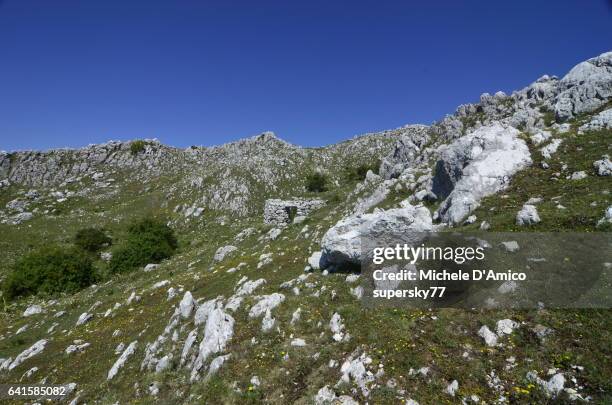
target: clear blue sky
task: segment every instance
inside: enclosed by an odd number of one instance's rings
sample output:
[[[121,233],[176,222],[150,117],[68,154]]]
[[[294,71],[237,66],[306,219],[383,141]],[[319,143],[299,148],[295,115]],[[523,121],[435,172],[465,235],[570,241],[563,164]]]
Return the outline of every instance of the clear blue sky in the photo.
[[[0,150],[79,146],[108,140],[156,137],[165,143],[178,146],[218,144],[270,130],[287,141],[308,146],[328,144],[362,133],[397,127],[409,123],[430,123],[454,111],[458,104],[476,101],[481,93],[519,89],[545,73],[562,75],[580,61],[612,49],[612,6],[609,0],[541,1],[331,1],[269,1],[103,0],[0,0]]]

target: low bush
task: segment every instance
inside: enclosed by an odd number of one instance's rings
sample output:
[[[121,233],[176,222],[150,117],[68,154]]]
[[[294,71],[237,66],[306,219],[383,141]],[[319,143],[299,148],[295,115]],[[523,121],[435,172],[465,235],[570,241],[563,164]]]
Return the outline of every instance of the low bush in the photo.
[[[137,267],[145,265],[149,263],[156,263],[173,255],[178,246],[177,240],[172,229],[159,219],[150,218],[146,218],[132,223],[128,228],[127,236],[121,245],[116,248],[113,252],[112,258],[109,263],[109,268],[112,273],[119,273],[129,271]]]
[[[360,165],[356,167],[352,167],[348,169],[348,177],[353,180],[362,181],[366,178],[367,172],[371,170],[373,173],[378,174],[381,163],[379,159],[375,161],[370,163],[365,163]]]
[[[66,248],[55,246],[50,246],[35,251],[24,256],[16,262],[3,285],[4,295],[10,299],[21,296],[40,294],[49,295],[62,292],[72,293],[90,285],[96,281],[96,274],[90,257],[83,251],[74,247]]]
[[[321,173],[315,172],[307,176],[306,189],[311,192],[323,192],[327,190],[327,177]]]
[[[130,151],[132,155],[136,155],[144,151],[146,146],[146,142],[142,140],[136,140],[131,142],[130,147]]]
[[[84,228],[77,232],[74,238],[74,244],[84,250],[94,253],[100,251],[104,247],[110,245],[112,241],[111,238],[106,235],[103,230],[96,228]]]

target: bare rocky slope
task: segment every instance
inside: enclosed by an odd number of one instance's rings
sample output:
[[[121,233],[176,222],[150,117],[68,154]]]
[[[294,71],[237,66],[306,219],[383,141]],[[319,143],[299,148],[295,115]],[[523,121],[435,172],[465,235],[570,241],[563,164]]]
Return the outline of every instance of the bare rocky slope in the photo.
[[[432,126],[414,125],[362,136],[323,148],[303,148],[286,142],[269,133],[215,147],[172,148],[153,140],[114,142],[77,149],[0,152],[0,280],[4,279],[18,257],[39,246],[68,242],[79,228],[103,226],[114,239],[122,239],[122,225],[145,214],[164,216],[179,236],[179,251],[174,257],[128,274],[108,276],[102,282],[71,295],[5,300],[0,322],[0,382],[71,384],[66,403],[407,403],[525,403],[606,402],[612,400],[611,313],[602,309],[376,310],[360,305],[359,273],[346,274],[362,260],[361,240],[384,230],[404,233],[456,229],[491,231],[610,232],[612,222],[610,142],[612,138],[612,55],[611,51],[578,64],[562,78],[546,76],[511,94],[483,94],[478,103],[464,105]],[[327,190],[316,192],[306,190],[306,178],[316,171],[328,178]],[[379,168],[359,179],[352,175],[359,166]],[[103,253],[96,266],[104,273],[109,251]]]

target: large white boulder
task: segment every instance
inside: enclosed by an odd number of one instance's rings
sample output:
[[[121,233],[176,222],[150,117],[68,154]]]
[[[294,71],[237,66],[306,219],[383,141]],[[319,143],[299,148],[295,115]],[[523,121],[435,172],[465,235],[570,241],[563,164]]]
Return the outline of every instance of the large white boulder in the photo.
[[[505,127],[497,123],[478,129],[466,136],[460,138],[448,145],[443,145],[439,150],[440,158],[436,165],[432,191],[439,197],[445,198],[437,212],[441,221],[451,224],[459,223],[478,207],[482,198],[500,191],[508,185],[511,176],[532,163],[529,150],[525,142],[519,138],[519,131],[512,127]]]
[[[322,247],[323,255],[321,261],[322,269],[334,264],[344,264],[348,263],[359,264],[361,260],[361,246],[364,238],[373,237],[382,234],[404,234],[412,232],[421,232],[432,231],[433,227],[430,211],[425,207],[416,207],[404,203],[404,207],[386,210],[376,210],[372,213],[351,216],[340,221],[326,232],[322,240]]]

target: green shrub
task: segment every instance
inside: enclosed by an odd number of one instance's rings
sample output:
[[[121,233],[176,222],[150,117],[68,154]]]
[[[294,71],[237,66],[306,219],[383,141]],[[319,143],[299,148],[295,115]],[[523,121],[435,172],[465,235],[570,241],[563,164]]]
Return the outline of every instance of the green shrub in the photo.
[[[130,147],[130,151],[132,155],[136,155],[144,151],[146,146],[146,142],[142,140],[136,140],[131,142]]]
[[[348,177],[353,180],[362,181],[366,178],[367,172],[371,170],[373,173],[378,174],[381,163],[379,159],[375,161],[370,163],[365,163],[358,166],[354,167],[348,169]]]
[[[327,190],[327,178],[322,173],[314,172],[307,177],[306,189],[311,192],[323,192]]]
[[[87,251],[95,253],[102,249],[105,245],[110,245],[112,241],[110,237],[109,237],[100,229],[91,227],[93,228],[85,228],[78,231],[74,237],[74,241],[75,245]]]
[[[112,258],[109,263],[109,268],[111,272],[116,273],[125,272],[150,263],[155,263],[172,256],[178,246],[177,240],[172,229],[166,225],[163,221],[152,218],[145,218],[131,224],[128,228],[128,233],[124,242],[113,251]]]
[[[64,248],[56,246],[50,246],[30,253],[24,256],[16,262],[3,285],[4,294],[10,299],[17,297],[38,294],[45,294],[49,295],[62,292],[75,292],[92,284],[97,279],[90,257],[84,252],[76,248]]]

